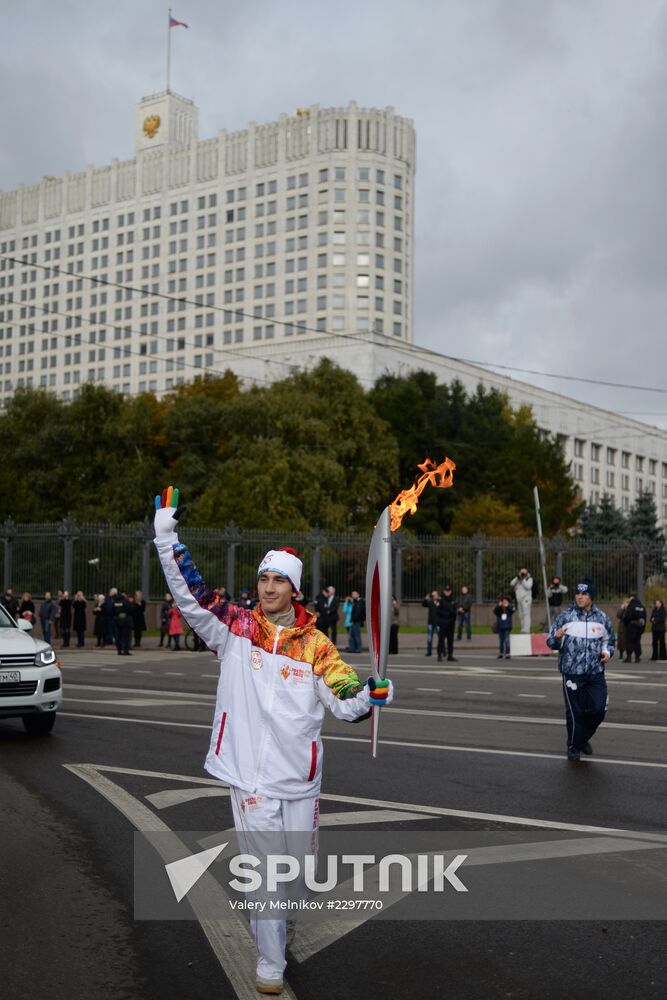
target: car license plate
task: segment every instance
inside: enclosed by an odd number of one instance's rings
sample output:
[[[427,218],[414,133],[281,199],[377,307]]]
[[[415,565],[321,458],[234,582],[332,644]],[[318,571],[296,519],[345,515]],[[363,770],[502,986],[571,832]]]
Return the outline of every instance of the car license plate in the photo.
[[[0,684],[5,683],[19,683],[21,679],[20,671],[0,671]]]

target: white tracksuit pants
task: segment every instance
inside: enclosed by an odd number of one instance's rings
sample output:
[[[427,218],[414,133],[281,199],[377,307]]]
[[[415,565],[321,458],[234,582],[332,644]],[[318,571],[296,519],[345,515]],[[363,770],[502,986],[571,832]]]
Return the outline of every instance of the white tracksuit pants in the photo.
[[[530,633],[531,627],[531,620],[532,598],[528,596],[522,596],[517,598],[518,609],[520,620],[521,633],[525,634]]]
[[[286,834],[280,848],[280,853],[302,855],[304,851],[304,834],[309,834],[306,847],[309,853],[316,854],[319,819],[319,799],[315,797],[293,800],[281,800],[255,794],[230,785],[230,796],[240,849],[252,854],[252,833],[273,832]],[[257,976],[264,980],[282,980],[285,966],[286,920],[275,920],[262,918],[250,920],[251,930],[258,953]],[[292,833],[299,833],[298,838],[289,838]]]

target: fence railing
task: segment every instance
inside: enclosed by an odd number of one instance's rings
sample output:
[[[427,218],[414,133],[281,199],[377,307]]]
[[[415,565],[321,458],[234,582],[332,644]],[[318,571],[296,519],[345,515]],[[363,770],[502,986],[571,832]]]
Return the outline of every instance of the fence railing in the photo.
[[[84,524],[67,517],[57,524],[16,524],[9,520],[0,525],[0,557],[4,590],[12,586],[15,593],[29,592],[38,597],[48,590],[82,590],[88,597],[117,586],[129,592],[140,589],[148,600],[164,593],[165,584],[152,540],[153,532],[150,521],[128,525]],[[297,549],[304,564],[303,593],[311,599],[325,584],[333,584],[340,595],[364,588],[369,534],[326,533],[318,529],[303,534],[240,529],[231,522],[221,530],[182,526],[181,536],[210,586],[224,585],[233,596],[243,587],[253,588],[258,564],[268,549],[289,545]],[[449,581],[455,589],[466,583],[478,604],[498,599],[521,566],[527,566],[542,589],[537,539],[487,537],[415,536],[399,531],[393,537],[396,598],[403,602],[421,601],[425,594]],[[559,575],[568,586],[585,575],[595,580],[599,600],[612,600],[636,591],[641,597],[647,581],[661,581],[667,567],[666,549],[642,542],[591,541],[557,535],[545,541],[548,577]]]

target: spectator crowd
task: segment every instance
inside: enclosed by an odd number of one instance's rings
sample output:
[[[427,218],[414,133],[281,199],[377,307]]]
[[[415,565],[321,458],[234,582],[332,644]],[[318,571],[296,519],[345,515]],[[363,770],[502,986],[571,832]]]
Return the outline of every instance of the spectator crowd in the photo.
[[[115,646],[119,655],[131,655],[132,648],[138,648],[147,629],[145,600],[141,591],[129,592],[113,587],[105,594],[98,594],[88,601],[80,589],[72,597],[67,590],[47,591],[37,605],[27,591],[19,597],[9,588],[0,598],[0,603],[16,619],[23,618],[40,627],[42,637],[49,643],[58,642],[64,647],[83,647],[90,632],[97,647]],[[440,590],[434,589],[423,598],[422,606],[427,609],[425,656],[437,655],[438,661],[458,662],[454,652],[455,643],[471,642],[473,597],[467,584],[462,584],[455,595],[452,584],[446,581]],[[627,662],[641,662],[641,637],[649,627],[652,641],[652,660],[667,660],[666,636],[667,608],[659,597],[649,611],[636,594],[630,594],[616,610],[618,655]],[[312,602],[318,629],[337,644],[340,623],[345,628],[347,653],[362,652],[362,630],[366,623],[366,603],[359,591],[353,590],[341,600],[332,584],[327,584]],[[537,585],[527,567],[520,567],[492,609],[492,630],[498,637],[498,658],[510,658],[510,637],[518,615],[520,633],[530,633],[532,626],[532,607],[537,594]],[[159,609],[159,646],[180,651],[187,627],[170,594],[165,593]],[[562,610],[569,589],[555,575],[547,588],[546,598],[553,620]],[[215,590],[221,601],[235,603],[250,610],[258,603],[255,592],[244,588],[235,602],[223,586]],[[400,605],[393,597],[389,653],[398,654]],[[188,648],[205,649],[194,634],[188,641]],[[295,599],[306,607],[308,600],[300,592]]]

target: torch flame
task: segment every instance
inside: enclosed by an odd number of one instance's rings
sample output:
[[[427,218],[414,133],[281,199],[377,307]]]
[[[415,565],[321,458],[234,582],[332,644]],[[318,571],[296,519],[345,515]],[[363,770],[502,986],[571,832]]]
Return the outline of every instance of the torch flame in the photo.
[[[418,467],[423,473],[410,489],[401,491],[389,507],[390,517],[390,531],[395,531],[399,528],[406,513],[414,514],[417,509],[419,497],[428,483],[440,489],[453,486],[453,474],[456,468],[456,464],[447,458],[437,467],[430,458],[426,458]]]

